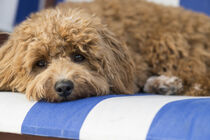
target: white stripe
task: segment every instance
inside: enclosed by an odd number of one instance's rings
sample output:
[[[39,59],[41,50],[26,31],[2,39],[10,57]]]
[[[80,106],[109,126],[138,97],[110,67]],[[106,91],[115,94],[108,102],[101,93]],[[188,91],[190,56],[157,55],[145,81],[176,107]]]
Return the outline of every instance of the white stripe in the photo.
[[[16,14],[18,3],[20,1],[16,0],[1,0],[0,9],[0,30],[5,31],[11,32],[13,30],[13,26],[16,15]]]
[[[16,133],[20,134],[21,132],[21,126],[24,119],[27,113],[30,109],[36,102],[29,101],[24,97],[25,95],[19,93],[1,92],[0,93],[0,132]]]
[[[180,3],[180,0],[148,0],[146,1],[154,2],[158,4],[162,4],[168,6],[173,6],[178,7]]]
[[[124,140],[142,140],[146,139],[146,136],[153,119],[158,111],[166,104],[169,102],[177,100],[194,98],[196,97],[176,96],[162,96],[153,95],[149,96],[141,96],[119,97],[111,98],[104,100],[95,106],[91,112],[88,115],[80,131],[80,139],[85,140]]]

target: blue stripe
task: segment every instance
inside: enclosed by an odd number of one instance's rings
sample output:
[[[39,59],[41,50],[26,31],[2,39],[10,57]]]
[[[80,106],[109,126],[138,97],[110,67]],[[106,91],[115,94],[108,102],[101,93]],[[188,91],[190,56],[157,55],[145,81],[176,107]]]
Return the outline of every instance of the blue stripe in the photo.
[[[19,0],[19,1],[17,9],[15,21],[15,25],[18,24],[27,18],[30,14],[30,13],[38,11],[39,5],[39,1],[37,0]]]
[[[209,15],[210,15],[210,0],[181,0],[180,3],[180,5],[187,9],[190,9],[194,11],[199,12],[205,13]]]
[[[108,96],[103,96],[87,98],[74,101],[59,103],[53,103],[39,102],[34,105],[30,110],[26,116],[23,122],[21,132],[23,134],[29,134],[43,136],[47,136],[64,138],[79,139],[79,135],[80,129],[86,117],[92,108],[101,101],[108,98],[126,96],[131,96],[129,95],[106,95]],[[145,95],[147,94],[137,94],[133,96],[140,96]]]
[[[206,140],[210,139],[210,98],[206,98],[204,99],[189,99],[177,101],[172,102],[167,104],[158,112],[153,121],[151,125],[147,136],[147,140]]]
[[[94,106],[101,101],[112,96],[103,96],[99,97],[96,97],[83,99],[70,102],[57,103],[53,103],[39,102],[33,106],[29,112],[28,113],[22,125],[22,130],[20,131],[24,134],[30,134],[44,136],[48,136],[66,138],[78,139],[79,137],[79,132],[83,122],[87,115]]]

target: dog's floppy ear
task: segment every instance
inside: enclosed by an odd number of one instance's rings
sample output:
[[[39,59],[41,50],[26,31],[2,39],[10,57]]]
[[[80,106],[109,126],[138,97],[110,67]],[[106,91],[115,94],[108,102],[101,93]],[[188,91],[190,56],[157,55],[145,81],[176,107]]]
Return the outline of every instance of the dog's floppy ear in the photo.
[[[5,32],[0,32],[0,46],[6,41],[8,40],[10,34]]]
[[[18,53],[15,48],[16,48],[17,44],[13,43],[16,42],[11,39],[8,39],[9,35],[10,34],[2,34],[1,36],[0,34],[2,41],[0,42],[4,42],[0,47],[0,90],[12,90],[10,85],[11,83],[14,79],[15,75],[14,70],[13,61],[15,58],[15,54],[17,54]]]
[[[108,55],[109,56],[103,59],[106,59],[104,67],[105,73],[106,73],[110,83],[110,90],[112,93],[119,94],[131,94],[135,92],[136,88],[134,82],[135,84],[134,77],[135,69],[134,64],[132,58],[131,58],[127,47],[125,43],[121,42],[114,34],[105,27],[100,30],[99,31],[100,35],[101,35],[107,49],[111,51],[108,51],[112,54]]]

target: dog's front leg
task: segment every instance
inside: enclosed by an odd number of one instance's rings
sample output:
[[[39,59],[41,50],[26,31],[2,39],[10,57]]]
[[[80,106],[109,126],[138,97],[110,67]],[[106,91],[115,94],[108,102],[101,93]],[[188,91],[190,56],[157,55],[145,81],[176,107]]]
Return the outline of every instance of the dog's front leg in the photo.
[[[144,92],[150,93],[154,93],[164,95],[176,95],[183,91],[183,84],[181,79],[177,77],[173,76],[169,76],[161,75],[159,76],[152,76],[148,78],[144,86]]]

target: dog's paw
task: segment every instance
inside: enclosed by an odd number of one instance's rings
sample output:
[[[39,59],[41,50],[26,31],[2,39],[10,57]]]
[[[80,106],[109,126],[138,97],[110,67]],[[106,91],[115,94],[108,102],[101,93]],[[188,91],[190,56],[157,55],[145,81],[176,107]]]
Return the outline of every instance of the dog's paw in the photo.
[[[183,87],[182,82],[182,80],[177,77],[174,76],[170,77],[162,75],[160,76],[153,76],[151,77],[147,80],[145,85],[144,86],[144,92],[150,93],[154,93],[164,95],[174,95],[182,91]]]

